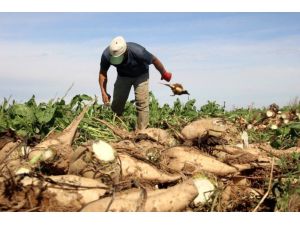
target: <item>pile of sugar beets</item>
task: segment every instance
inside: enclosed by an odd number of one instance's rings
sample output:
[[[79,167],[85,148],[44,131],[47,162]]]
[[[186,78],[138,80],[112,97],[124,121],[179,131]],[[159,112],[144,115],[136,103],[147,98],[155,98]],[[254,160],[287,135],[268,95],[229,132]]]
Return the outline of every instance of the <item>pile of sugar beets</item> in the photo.
[[[72,147],[77,128],[89,107],[85,107],[69,126],[60,133],[50,133],[43,141],[31,148],[22,146],[20,141],[10,141],[0,146],[0,211],[80,211],[90,212],[107,211],[124,211],[128,212],[143,211],[159,212],[182,211],[248,211],[255,208],[259,211],[269,210],[264,207],[263,199],[269,191],[266,187],[267,180],[277,172],[279,156],[300,152],[300,147],[295,147],[285,150],[276,150],[267,144],[249,144],[247,132],[241,132],[232,124],[219,118],[201,119],[194,121],[186,126],[179,132],[172,132],[156,128],[150,128],[137,132],[127,132],[103,120],[98,120],[110,129],[123,140],[111,144],[101,140],[91,140],[76,148]],[[254,182],[250,177],[256,177],[260,178]]]

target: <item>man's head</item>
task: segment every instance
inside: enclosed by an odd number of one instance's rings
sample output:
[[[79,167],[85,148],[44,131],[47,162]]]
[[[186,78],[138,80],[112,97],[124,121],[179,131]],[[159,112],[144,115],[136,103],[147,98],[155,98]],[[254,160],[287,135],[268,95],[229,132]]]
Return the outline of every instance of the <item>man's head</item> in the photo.
[[[124,58],[124,53],[126,52],[127,46],[125,39],[121,36],[117,36],[119,37],[115,37],[111,42],[109,47],[109,51],[111,56],[110,59],[110,63],[114,65],[118,65],[121,64]]]

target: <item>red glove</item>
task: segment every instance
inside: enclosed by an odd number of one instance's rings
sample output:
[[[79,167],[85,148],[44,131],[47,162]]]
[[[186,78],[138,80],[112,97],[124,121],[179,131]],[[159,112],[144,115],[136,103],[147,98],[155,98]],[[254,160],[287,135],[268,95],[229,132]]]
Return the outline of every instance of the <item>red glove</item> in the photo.
[[[163,73],[161,77],[161,80],[165,80],[169,82],[170,81],[172,77],[172,73],[166,71],[166,72]]]

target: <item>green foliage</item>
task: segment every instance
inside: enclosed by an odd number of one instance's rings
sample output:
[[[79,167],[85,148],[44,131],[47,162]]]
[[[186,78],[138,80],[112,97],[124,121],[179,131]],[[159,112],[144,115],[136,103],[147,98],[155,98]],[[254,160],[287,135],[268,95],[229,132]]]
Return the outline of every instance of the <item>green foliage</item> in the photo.
[[[8,113],[10,119],[8,122],[9,127],[16,131],[17,134],[23,137],[34,134],[35,132],[36,117],[35,117],[33,109],[28,106],[25,104],[14,104],[9,108]]]
[[[126,103],[124,112],[121,118],[116,117],[110,107],[98,103],[96,99],[84,94],[73,96],[69,103],[66,103],[64,99],[52,100],[46,103],[45,102],[37,103],[34,96],[23,104],[14,101],[10,104],[8,99],[4,99],[0,106],[0,132],[10,129],[15,131],[20,136],[26,138],[31,138],[37,135],[42,138],[52,130],[61,130],[68,126],[75,116],[79,114],[86,103],[92,104],[79,127],[80,131],[80,140],[84,141],[90,138],[101,138],[109,140],[116,140],[116,138],[107,127],[100,123],[95,121],[94,118],[103,119],[112,124],[131,131],[135,130],[137,115],[135,104],[131,102]],[[196,106],[196,100],[192,99],[184,103],[178,98],[174,101],[173,105],[166,104],[160,105],[158,100],[150,91],[150,100],[149,104],[150,112],[149,122],[151,127],[156,127],[165,129],[170,127],[179,131],[187,124],[202,117],[222,117],[233,122],[240,117],[244,118],[247,122],[251,123],[255,122],[259,123],[263,118],[265,109],[245,108],[236,109],[229,111],[225,111],[225,106],[222,106],[214,101],[209,101],[198,109]],[[300,122],[294,122],[275,130],[267,129],[263,131],[248,130],[249,142],[270,142],[273,147],[278,148],[287,148],[295,145],[300,136]],[[297,110],[300,108],[299,104],[295,104],[288,107]]]
[[[276,207],[278,211],[289,211],[291,206],[290,206],[289,202],[292,197],[296,195],[300,195],[300,181],[299,177],[300,171],[300,156],[299,152],[294,154],[290,155],[287,157],[282,157],[279,162],[280,170],[282,175],[281,175],[280,179],[275,179],[272,190],[276,198]]]
[[[275,148],[283,148],[283,149],[295,146],[297,142],[297,141],[300,137],[300,122],[293,122],[278,129],[274,131],[272,136],[270,137],[271,145]]]
[[[0,111],[0,131],[1,131],[5,130],[8,126],[7,120],[6,116],[4,112]]]
[[[85,94],[81,94],[83,95],[77,95],[73,97],[70,103],[70,108],[73,109],[73,107],[76,107],[76,111],[81,110],[82,110],[85,104],[83,104],[87,101],[88,102],[93,100],[93,98]]]
[[[220,117],[224,116],[225,110],[225,106],[222,106],[218,104],[214,101],[208,101],[208,103],[204,105],[200,108],[200,112],[199,112],[201,116],[212,117]]]
[[[150,126],[153,127],[165,128],[169,125],[173,126],[174,127],[178,127],[181,125],[196,119],[199,115],[197,109],[195,105],[196,100],[190,100],[184,104],[177,98],[173,104],[173,107],[167,104],[160,106],[157,99],[156,99],[152,93],[150,93]]]
[[[258,131],[251,130],[247,131],[249,138],[249,142],[252,143],[265,143],[269,141],[272,136],[272,135],[274,132],[273,130],[259,131]]]
[[[265,110],[265,109],[247,108],[238,108],[226,113],[226,117],[230,120],[233,121],[238,118],[241,117],[245,119],[248,123],[251,123],[255,121],[258,122],[262,120],[263,118],[263,113]]]
[[[37,135],[45,136],[50,130],[55,129],[61,130],[65,128],[72,120],[82,109],[83,103],[81,103],[85,100],[93,99],[86,95],[77,95],[72,99],[70,104],[66,104],[64,100],[60,100],[56,101],[51,100],[47,103],[42,102],[42,103],[37,104],[35,100],[34,94],[31,99],[23,104],[13,102],[10,106],[7,100],[5,98],[3,103],[0,107],[0,132],[10,129],[16,131],[16,134],[23,138],[30,138]]]

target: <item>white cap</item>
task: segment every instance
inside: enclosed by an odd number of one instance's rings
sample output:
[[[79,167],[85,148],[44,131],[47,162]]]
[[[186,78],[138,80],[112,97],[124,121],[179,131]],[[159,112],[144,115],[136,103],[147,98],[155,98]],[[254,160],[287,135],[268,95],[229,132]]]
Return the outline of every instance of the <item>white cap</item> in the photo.
[[[121,63],[123,63],[122,62],[124,58],[124,54],[127,48],[127,45],[125,39],[121,36],[117,36],[119,37],[115,37],[111,42],[109,48],[110,56],[111,54],[110,60],[111,64],[117,65]]]

